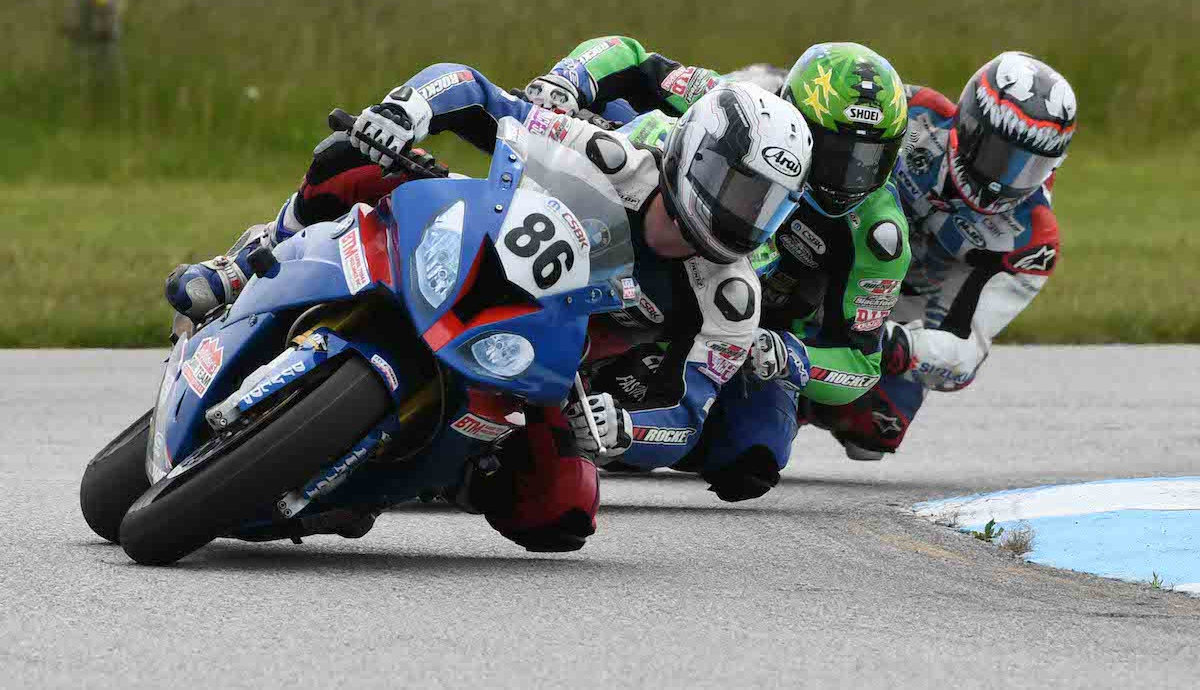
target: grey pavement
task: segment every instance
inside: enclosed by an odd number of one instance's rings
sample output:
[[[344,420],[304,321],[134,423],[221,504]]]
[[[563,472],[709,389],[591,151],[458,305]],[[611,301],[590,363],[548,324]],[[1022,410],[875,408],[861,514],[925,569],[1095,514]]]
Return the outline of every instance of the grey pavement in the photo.
[[[436,506],[410,506],[389,513],[360,541],[313,537],[303,544],[218,542],[172,568],[142,568],[92,534],[78,513],[78,479],[88,458],[150,404],[162,353],[144,351],[0,351],[0,683],[0,687],[163,687],[167,682],[204,687],[390,686],[923,687],[1197,687],[1200,668],[1200,599],[1014,561],[993,547],[912,516],[913,501],[986,490],[1113,477],[1200,474],[1200,347],[1001,348],[995,350],[976,384],[961,393],[936,395],[921,413],[901,453],[880,463],[851,463],[820,430],[802,430],[782,484],[759,501],[723,505],[697,479],[674,473],[604,478],[599,532],[576,554],[541,556],[526,553],[494,534],[482,519]]]

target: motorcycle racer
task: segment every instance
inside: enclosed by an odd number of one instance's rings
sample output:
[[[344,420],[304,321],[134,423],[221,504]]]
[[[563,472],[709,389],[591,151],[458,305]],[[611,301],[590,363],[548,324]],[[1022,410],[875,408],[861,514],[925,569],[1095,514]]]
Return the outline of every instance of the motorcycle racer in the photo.
[[[632,122],[626,131],[612,133],[592,124],[532,105],[493,86],[481,73],[464,65],[440,64],[425,69],[359,115],[351,136],[336,133],[318,147],[304,187],[286,203],[276,220],[239,244],[237,255],[177,269],[167,281],[168,300],[186,315],[213,308],[194,297],[198,295],[218,306],[236,293],[234,281],[224,282],[225,272],[243,263],[248,247],[271,242],[363,199],[359,194],[384,194],[401,181],[379,175],[394,161],[379,147],[399,154],[431,134],[447,130],[490,151],[499,119],[509,117],[522,121],[531,136],[545,136],[582,153],[613,182],[633,220],[637,278],[642,288],[639,307],[614,319],[613,329],[624,350],[638,337],[668,342],[654,387],[660,394],[644,405],[622,404],[604,391],[567,411],[574,438],[584,452],[596,456],[600,448],[591,435],[581,433],[591,415],[608,456],[620,455],[625,461],[657,466],[674,463],[696,444],[696,436],[678,430],[701,430],[712,400],[745,360],[758,322],[761,298],[753,268],[745,256],[768,238],[797,203],[810,165],[811,133],[801,117],[782,100],[755,87],[736,85],[714,90],[703,105],[677,121]],[[548,547],[529,531],[547,524],[545,512],[520,508],[547,499],[547,491],[511,492],[506,496],[509,516],[534,516],[532,520],[488,520],[508,537]],[[555,485],[553,492],[570,494],[565,502],[595,516],[595,483],[578,481]],[[561,418],[549,413],[551,431],[526,434],[554,440],[573,478],[578,472],[571,435],[562,433]],[[477,485],[530,487],[532,480],[493,482],[477,477]],[[539,462],[540,475],[556,472],[553,462]],[[472,504],[496,506],[496,500],[472,496]],[[595,522],[585,529],[575,526],[574,536],[587,537]],[[653,308],[656,318],[645,320],[647,310]],[[565,503],[559,494],[550,503]]]
[[[726,388],[716,404],[700,447],[678,469],[699,470],[720,499],[734,501],[760,496],[777,483],[797,430],[797,400],[832,406],[848,404],[863,395],[880,379],[882,327],[896,301],[909,261],[907,225],[896,190],[887,180],[902,144],[907,118],[905,94],[900,77],[886,60],[861,44],[827,42],[808,48],[788,73],[760,64],[729,76],[775,89],[801,112],[814,136],[813,167],[805,197],[773,239],[754,257],[762,275],[764,318],[750,357],[757,380]],[[569,113],[586,109],[607,114],[614,103],[626,102],[636,110],[658,109],[674,113],[685,112],[712,89],[727,81],[711,69],[684,65],[646,50],[633,39],[613,36],[584,41],[546,75],[533,79],[524,92],[531,101]],[[611,374],[611,381],[638,392],[647,365],[637,361]],[[811,361],[811,373],[789,364]]]
[[[1054,171],[1062,163],[1076,127],[1076,98],[1068,81],[1045,63],[1025,53],[1005,52],[986,63],[969,79],[956,104],[931,88],[908,86],[909,118],[905,151],[894,175],[912,229],[913,265],[903,284],[903,297],[886,329],[884,378],[874,390],[851,407],[813,409],[813,420],[830,428],[853,460],[877,460],[897,450],[929,391],[958,391],[972,383],[987,356],[993,339],[1036,297],[1053,271],[1060,253],[1057,222],[1051,206]]]

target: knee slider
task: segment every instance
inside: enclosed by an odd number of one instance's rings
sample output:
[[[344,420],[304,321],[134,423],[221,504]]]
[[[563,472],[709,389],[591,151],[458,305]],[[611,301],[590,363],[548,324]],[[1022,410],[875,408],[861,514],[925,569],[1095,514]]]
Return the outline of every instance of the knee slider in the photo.
[[[702,478],[709,482],[709,491],[713,492],[722,500],[728,502],[736,502],[760,497],[776,486],[780,479],[779,464],[774,454],[765,446],[755,445],[744,452],[731,463],[718,469],[706,471],[701,474]]]

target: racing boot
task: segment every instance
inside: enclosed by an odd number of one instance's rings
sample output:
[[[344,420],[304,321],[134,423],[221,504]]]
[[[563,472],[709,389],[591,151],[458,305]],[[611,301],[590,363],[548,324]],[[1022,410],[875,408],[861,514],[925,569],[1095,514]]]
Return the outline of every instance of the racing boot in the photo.
[[[840,441],[848,458],[855,461],[878,461],[882,460],[884,456],[884,452],[870,449],[862,447],[851,441],[843,439]]]
[[[247,230],[227,255],[219,255],[210,260],[194,264],[180,264],[168,276],[165,287],[165,295],[168,302],[176,311],[198,324],[213,310],[233,303],[253,273],[249,263],[249,255],[259,246],[273,246],[274,223],[254,225]]]
[[[505,537],[532,552],[561,552],[578,550],[596,530],[595,517],[599,504],[598,474],[594,465],[574,451],[565,419],[557,408],[546,408],[544,420],[535,419],[536,411],[527,412],[527,426],[506,440],[495,456],[473,464],[469,469],[465,485],[454,502],[470,512],[482,512],[490,525]]]

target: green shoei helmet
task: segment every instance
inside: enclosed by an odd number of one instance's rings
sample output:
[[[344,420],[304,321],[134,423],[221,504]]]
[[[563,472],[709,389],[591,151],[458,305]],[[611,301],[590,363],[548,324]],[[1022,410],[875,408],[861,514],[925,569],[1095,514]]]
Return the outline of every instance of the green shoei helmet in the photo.
[[[825,43],[812,46],[800,57],[788,73],[781,95],[803,113],[814,137],[812,167],[808,182],[810,199],[821,213],[834,217],[846,214],[887,181],[898,156],[907,124],[907,101],[904,86],[898,74],[886,59],[864,46],[854,43]]]

